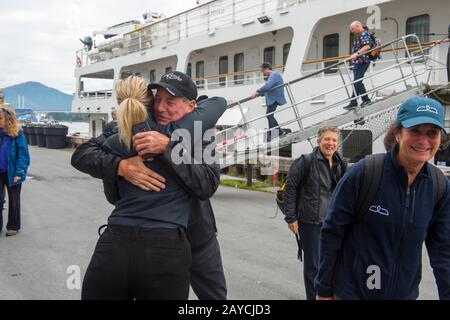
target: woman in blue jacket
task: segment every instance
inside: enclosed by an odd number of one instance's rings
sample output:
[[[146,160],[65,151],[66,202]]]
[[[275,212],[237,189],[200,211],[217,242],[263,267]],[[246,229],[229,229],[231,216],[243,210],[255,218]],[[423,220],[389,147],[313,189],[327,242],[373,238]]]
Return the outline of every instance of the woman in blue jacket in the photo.
[[[319,270],[315,282],[319,300],[346,299],[418,299],[421,276],[422,246],[425,241],[441,299],[450,299],[450,189],[448,181],[444,179],[442,200],[438,203],[434,188],[437,180],[428,161],[433,158],[439,148],[444,128],[444,109],[436,100],[420,97],[413,97],[402,104],[398,112],[395,133],[395,144],[385,156],[380,184],[369,210],[363,213],[362,219],[355,219],[358,215],[356,206],[364,177],[365,160],[360,161],[341,179],[333,195],[321,233]]]
[[[6,108],[0,108],[0,188],[2,197],[0,203],[4,203],[4,188],[7,188],[9,202],[8,205],[8,219],[6,236],[16,236],[21,227],[20,214],[20,201],[21,185],[25,180],[30,162],[30,158],[26,139],[21,130],[16,118],[14,111]],[[0,213],[0,233],[3,226],[2,215]]]

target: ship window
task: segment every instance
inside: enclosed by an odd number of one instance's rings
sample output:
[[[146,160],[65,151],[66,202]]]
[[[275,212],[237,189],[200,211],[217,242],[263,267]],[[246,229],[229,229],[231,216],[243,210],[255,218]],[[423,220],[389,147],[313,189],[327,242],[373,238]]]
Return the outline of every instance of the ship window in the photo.
[[[224,56],[219,58],[219,73],[220,75],[224,75],[228,73],[228,56]],[[225,86],[226,84],[226,76],[224,77],[219,77],[219,82],[220,86]]]
[[[421,15],[408,18],[406,22],[406,34],[416,34],[421,42],[422,43],[429,41],[430,23],[430,17],[427,13],[423,15]],[[407,41],[408,44],[411,44],[415,42],[413,38],[408,38]]]
[[[191,79],[192,77],[192,64],[190,63],[188,63],[186,71],[186,73]]]
[[[262,62],[268,62],[273,65],[275,65],[275,47],[269,47],[264,49],[264,61]]]
[[[234,55],[234,72],[240,72],[244,71],[244,53],[239,53]],[[234,76],[235,84],[243,84],[244,75],[236,75]]]
[[[291,46],[291,43],[288,43],[283,46],[283,63],[284,67],[286,65],[290,50]]]
[[[132,72],[127,71],[123,71],[125,72],[122,72],[121,77],[122,80],[127,78],[131,76],[132,76]]]
[[[84,98],[98,98],[100,97],[105,98],[110,97],[114,86],[114,70],[107,70],[100,73],[91,76],[89,75],[81,76],[80,80],[83,84],[81,89],[80,87],[80,96]],[[122,76],[126,75],[127,77],[133,74],[126,74],[122,73]]]
[[[196,78],[202,80],[197,80],[196,83],[198,88],[204,88],[204,83],[205,81],[201,78],[204,78],[205,74],[204,73],[204,61],[198,61],[196,64]]]
[[[323,57],[324,59],[328,58],[337,57],[339,54],[339,34],[335,33],[336,34],[332,34],[324,36],[323,41]],[[338,62],[336,59],[335,61],[333,61],[325,62],[324,66],[327,67],[334,64]],[[336,73],[337,71],[338,70],[330,69],[332,70],[328,70],[324,73]]]
[[[165,73],[173,72],[172,71],[172,67],[168,67],[165,69]]]
[[[150,69],[150,83],[155,83],[156,81],[156,70],[152,69],[151,71]]]

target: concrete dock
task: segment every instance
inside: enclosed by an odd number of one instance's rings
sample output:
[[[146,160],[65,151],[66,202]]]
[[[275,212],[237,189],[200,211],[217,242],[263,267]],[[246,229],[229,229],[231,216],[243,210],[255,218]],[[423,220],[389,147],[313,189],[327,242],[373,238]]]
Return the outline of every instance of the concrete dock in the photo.
[[[73,150],[52,150],[35,147],[30,147],[31,161],[29,172],[30,179],[22,186],[22,229],[17,237],[5,238],[4,230],[0,237],[0,300],[7,299],[61,299],[65,300],[80,299],[79,282],[83,277],[98,238],[97,231],[99,226],[105,224],[112,209],[104,197],[101,182],[72,168],[70,164],[70,158]],[[280,213],[275,219],[276,206],[273,194],[221,187],[212,200],[219,230],[219,238],[228,287],[229,299],[244,300],[305,299],[301,264],[297,259],[297,251],[295,239],[288,229]],[[423,280],[421,286],[421,299],[437,299],[437,291],[426,253],[424,250]],[[191,293],[191,298],[196,299],[195,295]]]

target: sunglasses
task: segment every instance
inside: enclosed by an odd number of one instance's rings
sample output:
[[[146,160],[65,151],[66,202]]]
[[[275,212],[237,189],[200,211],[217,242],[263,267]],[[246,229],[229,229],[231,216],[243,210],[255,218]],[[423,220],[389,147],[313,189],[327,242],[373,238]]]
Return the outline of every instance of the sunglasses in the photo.
[[[8,114],[8,115],[12,115],[12,112],[9,110],[5,108],[0,108],[0,110]]]

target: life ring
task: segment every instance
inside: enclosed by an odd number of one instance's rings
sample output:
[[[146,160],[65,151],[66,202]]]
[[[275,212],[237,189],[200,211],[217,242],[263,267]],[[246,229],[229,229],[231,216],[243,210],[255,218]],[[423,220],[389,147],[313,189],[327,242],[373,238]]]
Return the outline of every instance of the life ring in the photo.
[[[81,67],[82,66],[82,62],[80,57],[78,55],[76,58],[76,63],[77,67]]]

